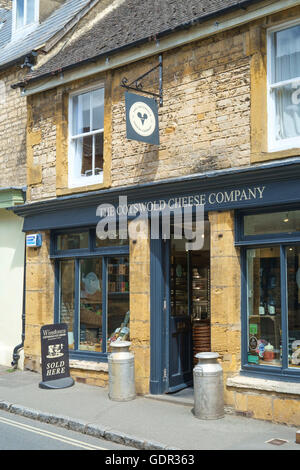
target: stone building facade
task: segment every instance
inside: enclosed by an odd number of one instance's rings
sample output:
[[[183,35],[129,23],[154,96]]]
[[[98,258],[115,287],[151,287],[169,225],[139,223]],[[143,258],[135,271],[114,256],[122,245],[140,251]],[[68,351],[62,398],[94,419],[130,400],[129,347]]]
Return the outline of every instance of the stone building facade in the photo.
[[[22,40],[16,36],[17,32],[14,23],[14,9],[16,4],[9,0],[1,0],[0,5],[0,183],[0,250],[2,262],[0,269],[1,288],[0,297],[4,312],[1,321],[0,346],[0,364],[10,366],[13,361],[13,366],[23,367],[18,353],[22,348],[22,325],[24,270],[24,253],[25,237],[22,231],[23,219],[8,211],[7,208],[24,203],[26,199],[27,179],[27,147],[31,145],[32,139],[27,134],[28,121],[27,102],[14,85],[23,81],[33,63],[38,63],[40,58],[44,61],[46,55],[58,41],[62,41],[78,21],[83,20],[88,12],[87,1],[77,1],[71,6],[69,1],[42,1],[31,2],[31,6],[39,9],[39,17],[33,29],[31,24],[27,25],[31,29],[23,31]],[[38,49],[43,42],[49,48],[41,54],[32,51]],[[52,19],[56,25],[51,25]]]
[[[55,243],[64,229],[66,234],[81,230],[94,230],[97,224],[96,207],[103,202],[116,205],[117,195],[127,195],[130,201],[169,201],[181,195],[184,200],[197,194],[206,200],[206,220],[209,225],[210,326],[211,350],[219,353],[224,372],[224,389],[226,405],[247,416],[296,425],[300,422],[300,386],[296,371],[293,379],[272,376],[263,368],[264,378],[255,367],[252,373],[247,360],[247,329],[244,258],[248,239],[239,240],[237,227],[246,209],[267,211],[279,201],[285,207],[293,198],[285,200],[279,189],[298,172],[299,146],[283,150],[269,151],[267,138],[267,30],[284,24],[299,24],[300,7],[284,8],[264,14],[263,10],[243,20],[232,26],[180,44],[181,32],[169,33],[175,44],[162,50],[163,66],[163,107],[158,108],[160,145],[155,146],[126,139],[124,89],[119,85],[125,76],[131,81],[157,65],[158,54],[142,55],[143,45],[131,46],[135,54],[141,53],[141,58],[119,66],[108,64],[116,58],[94,57],[95,69],[87,63],[73,61],[74,75],[67,69],[54,72],[56,58],[52,58],[52,79],[45,63],[46,72],[35,72],[28,79],[25,89],[28,109],[27,132],[27,203],[15,212],[25,217],[25,230],[29,233],[42,233],[43,242],[42,249],[27,249],[25,365],[30,370],[40,370],[40,327],[60,320],[59,262],[72,258],[72,252],[60,255]],[[175,391],[166,387],[167,377],[173,365],[164,357],[171,353],[165,338],[158,339],[160,325],[164,329],[163,321],[168,297],[163,289],[167,268],[163,264],[165,248],[140,237],[128,243],[130,338],[135,356],[136,388],[139,394]],[[95,89],[100,84],[105,87],[104,122],[104,150],[103,181],[89,186],[69,187],[70,112],[70,97],[83,90]],[[77,355],[71,350],[71,373],[78,381],[106,387],[108,381],[107,362],[95,354]],[[143,80],[143,88],[157,93],[158,76],[157,70]],[[236,11],[218,19],[220,25],[237,19]],[[190,25],[192,32],[202,31],[200,25]],[[163,37],[156,46],[163,47]],[[56,77],[61,72],[61,84]],[[81,260],[79,251],[74,256]],[[119,50],[120,57],[127,52]],[[76,40],[71,46],[76,50]],[[171,316],[172,303],[168,311]]]

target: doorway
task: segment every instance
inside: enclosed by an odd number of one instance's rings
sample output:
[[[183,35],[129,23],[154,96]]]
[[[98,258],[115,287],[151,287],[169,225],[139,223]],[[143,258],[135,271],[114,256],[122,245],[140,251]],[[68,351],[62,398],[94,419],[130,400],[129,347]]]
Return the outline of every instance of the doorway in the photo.
[[[170,262],[169,271],[169,293],[167,297],[169,306],[169,326],[168,356],[169,360],[168,375],[168,393],[173,393],[193,385],[193,368],[196,362],[194,355],[199,352],[210,351],[210,245],[209,222],[205,221],[205,241],[203,249],[199,251],[186,251],[186,239],[178,240],[171,237],[169,248],[169,258]]]

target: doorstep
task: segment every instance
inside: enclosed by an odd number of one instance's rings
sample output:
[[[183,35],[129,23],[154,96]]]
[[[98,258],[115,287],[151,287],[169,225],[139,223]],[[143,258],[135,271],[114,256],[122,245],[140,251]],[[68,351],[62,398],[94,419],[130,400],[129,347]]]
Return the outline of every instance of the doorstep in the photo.
[[[148,394],[144,396],[145,398],[176,404],[180,405],[189,406],[190,407],[194,405],[194,391],[192,387],[190,387],[175,393],[156,395]]]

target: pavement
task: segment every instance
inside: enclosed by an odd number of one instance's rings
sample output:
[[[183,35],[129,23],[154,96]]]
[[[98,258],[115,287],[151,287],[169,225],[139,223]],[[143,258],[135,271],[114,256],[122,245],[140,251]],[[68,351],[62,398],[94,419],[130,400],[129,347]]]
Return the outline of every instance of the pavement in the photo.
[[[128,402],[113,402],[108,397],[108,389],[77,383],[72,387],[58,390],[50,390],[40,389],[38,385],[41,380],[41,375],[28,371],[20,371],[8,372],[8,368],[0,367],[0,410],[54,425],[138,449],[165,450],[289,450],[300,450],[300,444],[295,443],[297,428],[225,413],[225,418],[214,420],[198,420],[193,414],[192,406],[186,400],[183,404],[145,397],[140,397]],[[266,442],[273,439],[281,439],[288,442],[278,446]]]

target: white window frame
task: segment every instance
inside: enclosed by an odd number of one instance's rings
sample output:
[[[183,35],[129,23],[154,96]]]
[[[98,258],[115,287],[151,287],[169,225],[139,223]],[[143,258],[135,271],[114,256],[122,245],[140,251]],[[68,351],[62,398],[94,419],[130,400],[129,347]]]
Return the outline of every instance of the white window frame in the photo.
[[[73,122],[73,106],[74,98],[83,94],[87,93],[103,88],[104,90],[104,97],[105,95],[105,90],[104,83],[100,83],[92,87],[83,88],[74,92],[69,94],[69,109],[68,144],[68,188],[75,188],[103,183],[103,169],[101,174],[89,176],[76,176],[75,171],[76,166],[75,162],[76,154],[76,139],[83,137],[95,135],[102,133],[104,136],[104,128],[94,131],[84,133],[73,136],[72,134]],[[103,159],[104,161],[104,154]],[[104,153],[104,147],[103,150]]]
[[[12,39],[14,40],[19,39],[25,35],[29,34],[32,31],[36,28],[39,23],[39,5],[40,1],[39,0],[35,0],[34,10],[34,20],[31,24],[26,24],[27,18],[27,0],[24,0],[24,23],[22,27],[17,27],[17,0],[13,0],[12,19]]]
[[[274,90],[283,85],[287,85],[291,83],[299,82],[299,89],[300,87],[300,77],[272,84],[272,56],[273,50],[272,37],[273,33],[295,26],[300,25],[300,20],[299,19],[291,21],[272,27],[267,30],[267,94],[268,128],[268,151],[271,152],[281,151],[300,148],[300,137],[289,138],[280,140],[276,140],[275,135],[276,111],[275,95]]]

